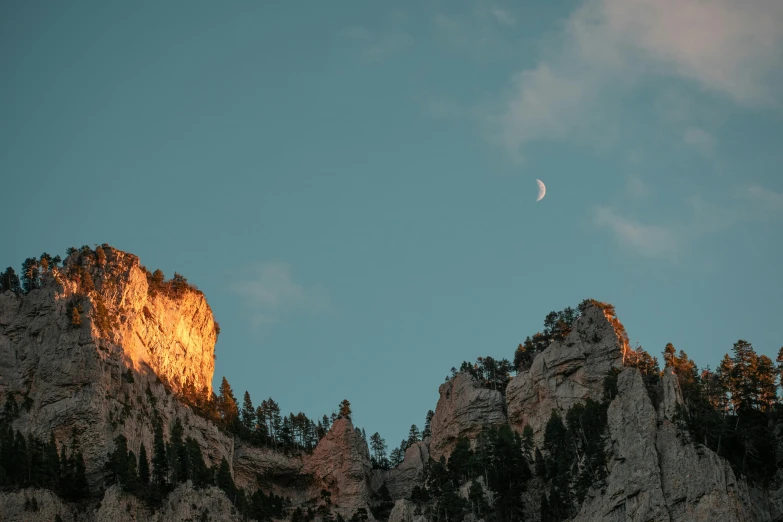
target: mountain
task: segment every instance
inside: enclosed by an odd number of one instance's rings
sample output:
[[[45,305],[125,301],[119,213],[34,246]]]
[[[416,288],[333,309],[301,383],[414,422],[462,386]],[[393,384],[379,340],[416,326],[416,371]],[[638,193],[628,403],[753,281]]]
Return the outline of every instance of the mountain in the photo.
[[[371,452],[361,431],[352,424],[349,405],[338,415],[315,422],[302,416],[282,416],[271,399],[256,410],[243,408],[225,381],[218,396],[211,388],[218,327],[204,295],[179,274],[166,282],[161,273],[148,271],[135,256],[105,245],[71,250],[63,261],[47,255],[25,261],[20,279],[9,270],[0,275],[0,398],[4,406],[0,424],[0,520],[124,521],[137,520],[381,520],[419,522],[424,520],[723,521],[783,521],[783,491],[780,487],[779,405],[770,398],[747,411],[726,405],[721,416],[700,408],[704,382],[696,389],[683,357],[670,359],[662,373],[644,351],[632,349],[612,307],[590,299],[565,315],[553,317],[553,327],[520,348],[519,369],[513,377],[503,362],[488,358],[464,365],[439,387],[440,396],[423,440],[416,437],[403,447],[404,457],[395,467]],[[717,418],[718,443],[696,421]]]

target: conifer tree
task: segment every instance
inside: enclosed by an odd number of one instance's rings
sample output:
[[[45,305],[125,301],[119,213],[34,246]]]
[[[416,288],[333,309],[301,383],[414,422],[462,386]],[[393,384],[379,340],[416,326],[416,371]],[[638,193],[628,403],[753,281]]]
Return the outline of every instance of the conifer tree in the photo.
[[[225,457],[223,457],[218,470],[216,480],[216,485],[224,491],[229,497],[233,499],[235,494],[235,486],[228,463]]]
[[[430,409],[427,413],[425,421],[425,425],[424,429],[422,433],[422,437],[423,439],[431,436],[431,422],[434,416],[434,411]]]
[[[370,443],[372,454],[372,463],[374,468],[388,469],[389,464],[386,452],[387,450],[387,446],[385,441],[377,431],[370,438]]]
[[[25,293],[28,293],[33,290],[40,287],[40,274],[39,261],[35,258],[28,258],[23,262],[21,281],[22,279],[22,287]]]
[[[346,399],[340,403],[339,412],[339,417],[343,417],[351,420],[351,411],[350,402]]]
[[[407,441],[407,446],[406,448],[420,441],[421,439],[421,435],[417,426],[413,424],[410,429]]]
[[[245,429],[248,433],[253,432],[256,420],[256,412],[253,406],[249,393],[245,391],[243,400],[242,417],[242,424]]]
[[[167,478],[169,469],[165,445],[163,437],[163,431],[160,419],[158,419],[154,427],[154,442],[152,464],[152,473],[151,478],[152,488],[157,491],[162,492],[167,489],[168,483]]]
[[[5,271],[0,274],[0,292],[11,291],[17,294],[22,292],[21,284],[19,278],[12,267],[8,267]]]
[[[220,388],[220,394],[218,398],[218,409],[224,426],[230,431],[235,432],[239,424],[239,412],[237,402],[230,385],[225,377],[223,377]]]
[[[138,468],[138,472],[141,485],[144,487],[148,486],[150,481],[150,471],[148,459],[146,449],[142,442],[140,449]]]

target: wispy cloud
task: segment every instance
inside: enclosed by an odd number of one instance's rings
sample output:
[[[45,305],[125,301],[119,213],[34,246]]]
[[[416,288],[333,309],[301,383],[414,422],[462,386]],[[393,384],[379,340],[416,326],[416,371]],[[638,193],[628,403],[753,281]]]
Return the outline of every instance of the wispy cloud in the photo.
[[[239,277],[240,281],[233,286],[234,292],[245,298],[256,324],[266,324],[278,322],[281,317],[294,311],[306,311],[310,312],[324,310],[328,304],[328,297],[324,288],[320,286],[305,287],[295,279],[291,265],[281,261],[265,261],[253,264],[244,269]]]
[[[660,78],[677,77],[699,88],[727,98],[745,106],[767,106],[780,107],[783,102],[783,55],[779,51],[783,46],[783,3],[778,0],[587,0],[568,19],[564,29],[544,60],[535,67],[514,75],[503,105],[495,116],[495,138],[515,153],[527,143],[541,139],[563,139],[580,130],[590,129],[622,95],[632,90],[640,81],[652,75]]]
[[[696,127],[688,127],[683,134],[683,141],[688,145],[696,149],[705,154],[710,154],[715,150],[716,140],[711,134],[700,128]]]
[[[645,197],[649,194],[650,190],[646,183],[638,175],[632,174],[626,177],[626,191],[629,196],[636,199]]]
[[[436,34],[459,51],[466,54],[471,58],[482,63],[510,58],[515,58],[516,47],[510,44],[517,37],[511,29],[517,24],[517,17],[511,7],[506,7],[484,0],[476,0],[467,3],[468,7],[464,9],[445,10],[435,13],[432,19]],[[451,8],[456,4],[452,2],[444,3],[443,7]]]
[[[671,257],[677,254],[678,242],[676,233],[667,227],[644,224],[617,214],[609,207],[596,207],[594,211],[594,222],[597,226],[609,228],[619,243],[623,246],[646,257]]]
[[[406,32],[392,29],[382,31],[372,30],[364,26],[351,26],[343,29],[340,33],[342,37],[355,41],[359,44],[361,59],[368,64],[377,64],[385,61],[390,58],[403,52],[414,45],[415,41],[413,37]]]
[[[783,194],[754,183],[744,190],[738,189],[730,201],[719,203],[706,200],[698,195],[684,199],[688,216],[679,223],[657,224],[639,222],[631,217],[617,213],[612,207],[600,206],[593,209],[593,224],[600,228],[609,229],[618,243],[630,252],[644,257],[676,259],[679,254],[687,250],[688,245],[703,237],[725,232],[744,223],[769,221],[783,216]]]
[[[783,193],[779,193],[757,184],[754,184],[748,187],[747,192],[748,197],[756,204],[762,205],[763,209],[767,211],[783,211]]]
[[[515,25],[517,21],[516,17],[508,11],[504,9],[497,7],[492,7],[490,10],[491,14],[495,17],[498,22],[504,25],[511,26]]]

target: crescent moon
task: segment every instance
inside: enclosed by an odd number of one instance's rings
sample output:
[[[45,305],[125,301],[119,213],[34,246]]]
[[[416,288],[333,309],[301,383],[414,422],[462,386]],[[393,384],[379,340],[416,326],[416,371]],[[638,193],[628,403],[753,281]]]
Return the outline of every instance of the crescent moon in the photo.
[[[538,202],[544,198],[546,193],[546,187],[544,183],[540,180],[536,179],[538,186],[538,193],[536,201]]]

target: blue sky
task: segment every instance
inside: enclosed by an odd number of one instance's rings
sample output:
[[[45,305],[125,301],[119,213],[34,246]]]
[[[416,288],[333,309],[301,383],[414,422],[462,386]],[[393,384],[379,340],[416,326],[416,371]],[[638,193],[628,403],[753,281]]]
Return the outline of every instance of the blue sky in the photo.
[[[512,358],[515,346],[540,328],[546,314],[592,297],[613,303],[632,340],[658,356],[667,341],[685,350],[701,365],[714,365],[739,337],[772,356],[783,343],[782,243],[783,199],[783,5],[779,1],[595,0],[564,2],[422,2],[3,2],[0,10],[0,218],[5,225],[0,263],[18,268],[27,256],[105,242],[139,255],[148,268],[181,273],[204,290],[223,330],[217,346],[216,383],[225,374],[239,396],[247,388],[256,402],[272,395],[285,410],[321,416],[349,398],[357,424],[397,445],[413,422],[421,426],[450,367],[482,355]],[[548,185],[547,198],[535,204],[537,177]]]

